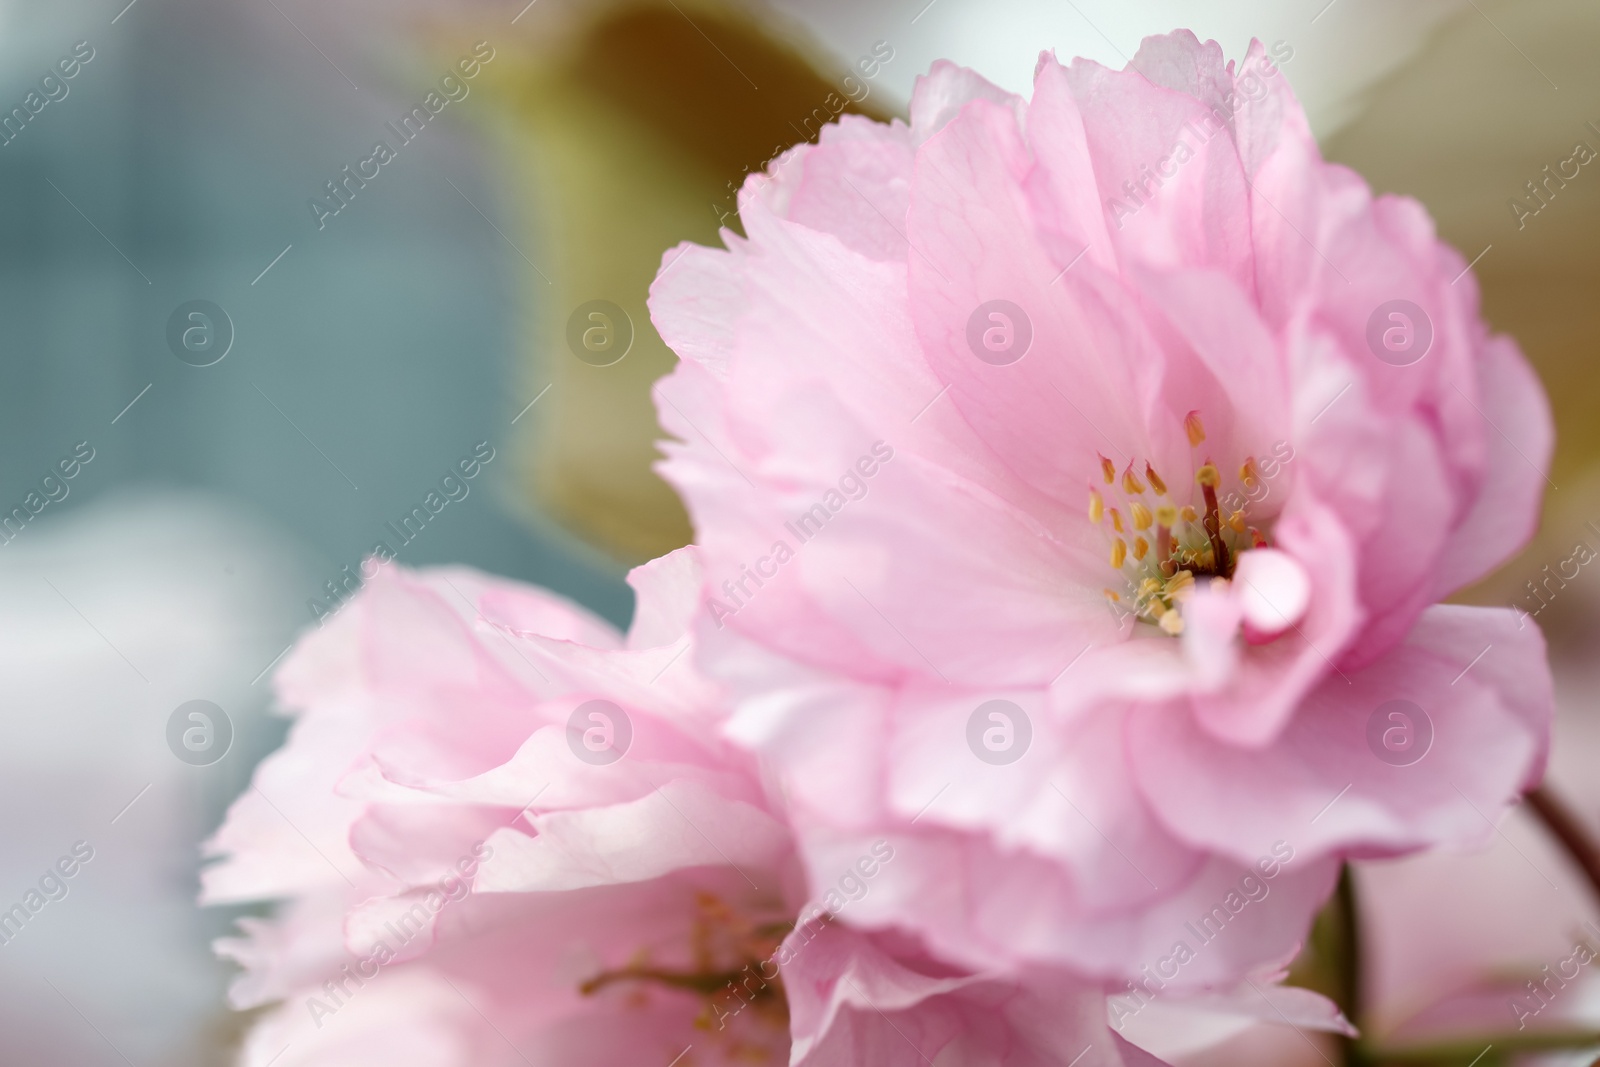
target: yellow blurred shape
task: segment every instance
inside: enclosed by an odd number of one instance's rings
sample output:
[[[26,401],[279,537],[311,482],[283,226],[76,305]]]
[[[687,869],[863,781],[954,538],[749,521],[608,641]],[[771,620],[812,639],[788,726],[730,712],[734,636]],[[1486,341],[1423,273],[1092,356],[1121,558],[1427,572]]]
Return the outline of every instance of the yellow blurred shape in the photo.
[[[719,224],[736,227],[735,192],[746,172],[757,172],[791,144],[810,139],[841,110],[863,112],[848,97],[873,93],[871,82],[847,75],[826,79],[798,49],[774,36],[778,29],[725,6],[682,1],[611,6],[565,26],[561,48],[544,39],[524,52],[507,49],[485,69],[485,86],[502,107],[500,126],[524,215],[518,245],[538,252],[521,282],[529,300],[527,373],[518,384],[529,399],[550,385],[519,448],[521,478],[543,513],[623,562],[641,562],[690,541],[691,527],[675,493],[651,470],[661,435],[650,396],[651,383],[670,371],[676,360],[649,322],[645,298],[664,253],[683,240],[717,246]],[[568,348],[568,320],[579,306],[596,299],[618,304],[632,321],[635,339],[625,357],[610,366],[589,365]]]

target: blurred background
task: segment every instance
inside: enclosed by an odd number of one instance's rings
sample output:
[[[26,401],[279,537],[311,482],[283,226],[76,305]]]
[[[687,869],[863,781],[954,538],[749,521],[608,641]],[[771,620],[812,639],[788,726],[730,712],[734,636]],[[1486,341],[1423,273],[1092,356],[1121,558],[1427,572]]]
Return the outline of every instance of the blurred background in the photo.
[[[1024,93],[1041,48],[1124,66],[1144,35],[1188,26],[1238,58],[1252,36],[1293,49],[1283,64],[1329,157],[1358,169],[1378,190],[1417,196],[1475,268],[1490,324],[1517,337],[1552,392],[1559,439],[1543,531],[1526,553],[1468,599],[1520,606],[1552,638],[1563,701],[1552,779],[1592,828],[1600,824],[1595,648],[1600,638],[1600,578],[1584,570],[1541,598],[1529,587],[1585,545],[1600,552],[1600,379],[1592,357],[1600,320],[1600,169],[1545,182],[1583,144],[1600,151],[1600,8],[1578,0],[1263,0],[1208,3],[1111,0],[785,0],[774,5],[704,0],[0,0],[0,597],[0,912],[38,892],[47,904],[0,943],[0,1063],[224,1065],[243,1025],[222,1000],[228,973],[207,947],[236,915],[194,907],[200,844],[285,728],[268,706],[269,672],[297,634],[340,608],[374,551],[409,566],[458,561],[556,589],[623,626],[632,611],[624,570],[691,538],[682,508],[650,469],[658,431],[647,391],[673,360],[648,323],[644,295],[668,248],[732,227],[739,180],[843,110],[901,116],[916,76],[948,57]],[[1461,1062],[1514,1063],[1500,990],[1568,954],[1577,924],[1600,916],[1577,873],[1519,811],[1486,853],[1367,865],[1358,879],[1369,928],[1366,1023],[1399,1050],[1458,1042]],[[1292,1029],[1244,1025],[1205,1048],[1173,1051],[1184,1063],[1323,1062]],[[1600,985],[1588,975],[1544,1022],[1600,1046]],[[1600,1052],[1581,1045],[1537,1062],[1590,1064]]]

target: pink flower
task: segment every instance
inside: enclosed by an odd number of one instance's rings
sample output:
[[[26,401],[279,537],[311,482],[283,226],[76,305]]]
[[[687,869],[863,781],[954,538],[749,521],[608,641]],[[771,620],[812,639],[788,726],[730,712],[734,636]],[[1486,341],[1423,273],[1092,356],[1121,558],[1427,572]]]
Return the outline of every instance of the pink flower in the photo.
[[[1080,1067],[1157,1063],[1109,1032],[1102,986],[1063,974],[986,980],[932,959],[913,940],[846,934],[827,911],[855,908],[896,857],[885,841],[854,857],[809,904],[790,834],[746,754],[715,738],[719,690],[694,672],[687,629],[702,580],[691,549],[634,571],[640,606],[627,638],[555,596],[459,570],[385,571],[331,623],[302,642],[276,677],[279,698],[299,716],[286,748],[267,760],[209,848],[226,859],[206,872],[205,899],[213,904],[286,899],[276,920],[250,919],[218,949],[246,968],[232,992],[237,1008],[273,1005],[246,1040],[246,1067],[567,1065],[792,1063],[816,1067],[919,1063],[953,1047],[971,1064],[1063,1064],[1090,1047]]]
[[[1356,175],[1322,161],[1286,82],[1258,43],[1237,68],[1187,33],[1148,40],[1125,72],[1042,56],[1030,102],[945,64],[918,83],[909,126],[848,117],[745,183],[741,238],[669,252],[651,294],[652,319],[683,362],[656,390],[669,441],[662,470],[687,499],[708,577],[701,657],[739,703],[727,729],[778,771],[813,878],[885,836],[901,857],[849,922],[914,930],[935,952],[970,967],[1050,965],[1177,987],[1232,981],[1294,949],[1341,860],[1478,840],[1543,767],[1551,690],[1540,635],[1509,612],[1437,604],[1505,559],[1532,531],[1552,438],[1544,397],[1512,341],[1486,332],[1472,275],[1414,201],[1373,196]]]

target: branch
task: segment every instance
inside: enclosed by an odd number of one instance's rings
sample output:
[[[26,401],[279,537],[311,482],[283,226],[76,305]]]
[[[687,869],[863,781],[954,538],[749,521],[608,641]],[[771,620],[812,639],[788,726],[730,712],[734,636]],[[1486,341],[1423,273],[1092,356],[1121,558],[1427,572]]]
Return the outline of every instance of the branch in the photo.
[[[1600,847],[1590,835],[1588,830],[1565,802],[1556,796],[1547,785],[1542,784],[1525,795],[1528,806],[1565,850],[1587,878],[1596,895],[1600,897]]]

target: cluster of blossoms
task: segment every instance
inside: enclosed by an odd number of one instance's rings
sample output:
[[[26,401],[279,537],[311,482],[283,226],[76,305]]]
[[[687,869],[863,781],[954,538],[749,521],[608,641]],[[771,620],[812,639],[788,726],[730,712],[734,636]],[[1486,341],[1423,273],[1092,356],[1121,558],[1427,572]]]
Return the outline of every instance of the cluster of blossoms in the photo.
[[[1543,771],[1552,698],[1541,638],[1510,611],[1440,604],[1507,558],[1532,531],[1552,440],[1543,394],[1512,342],[1486,332],[1464,260],[1437,240],[1425,212],[1322,160],[1283,77],[1243,110],[1219,47],[1181,34],[1147,40],[1126,71],[1042,56],[1029,101],[946,64],[919,81],[906,125],[847,116],[746,186],[727,247],[672,250],[650,296],[653,321],[682,362],[658,387],[667,477],[689,505],[697,544],[635,570],[636,617],[626,636],[551,594],[458,569],[383,574],[285,661],[276,692],[300,719],[213,840],[207,900],[287,902],[222,947],[246,969],[233,994],[238,1007],[270,1005],[247,1039],[247,1067],[542,1064],[1131,1065],[1164,1062],[1175,1017],[1257,1018],[1339,1033],[1350,1026],[1327,1000],[1278,982],[1346,861],[1477,842]],[[896,458],[731,614],[713,600],[877,442]],[[1128,218],[1106,203],[1192,123],[1225,129]],[[1369,347],[1372,316],[1399,300],[1429,317],[1426,357],[1398,366]],[[1424,759],[1386,760],[1371,746],[1373,716],[1398,701],[1432,723]],[[1003,361],[973,342],[998,313],[1021,356]],[[1245,69],[1272,69],[1256,44]]]

